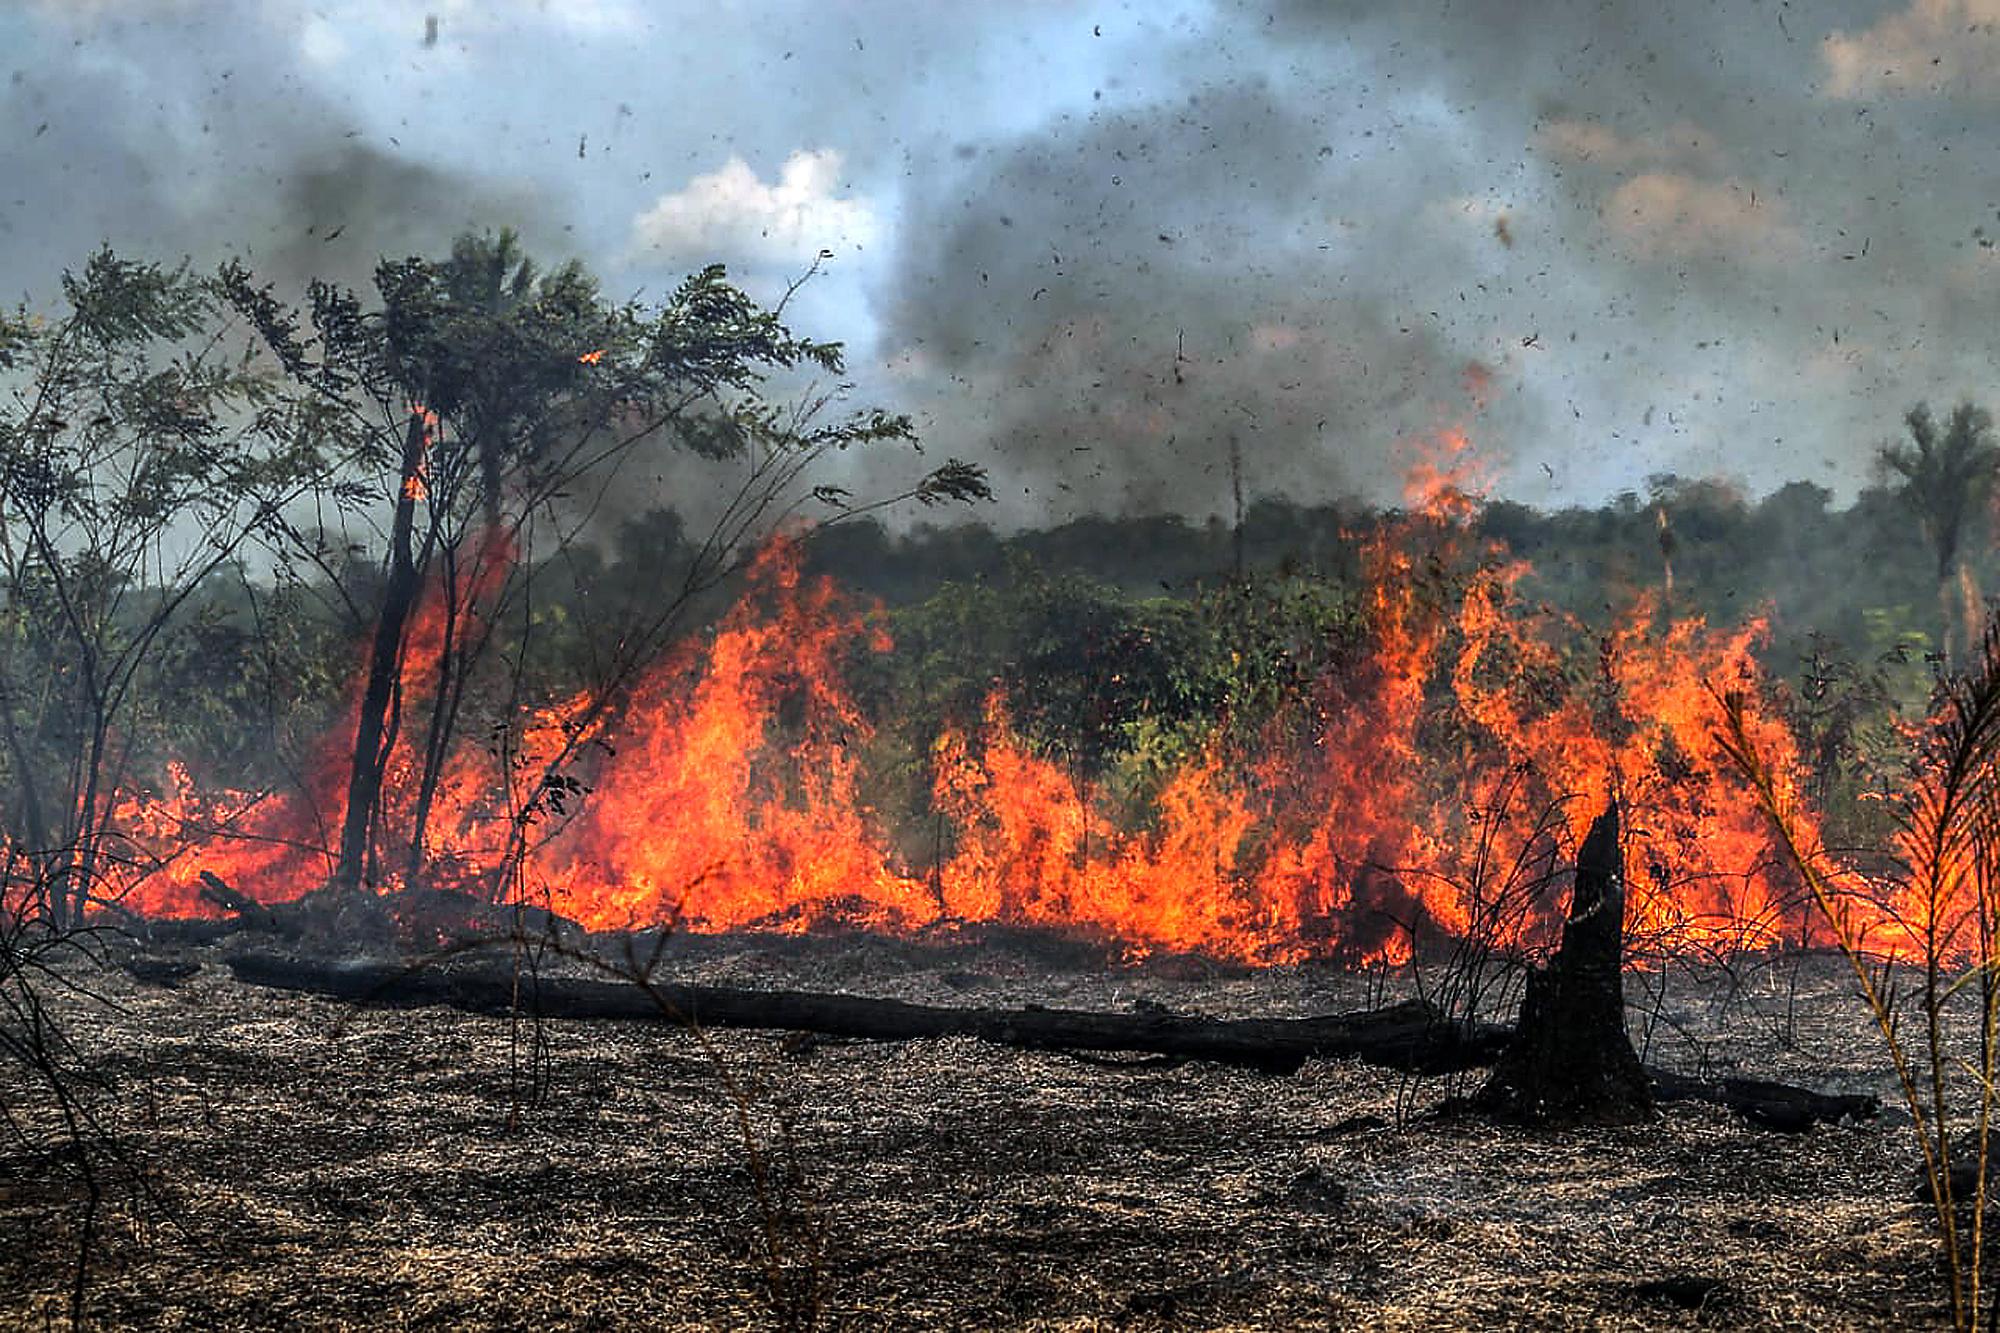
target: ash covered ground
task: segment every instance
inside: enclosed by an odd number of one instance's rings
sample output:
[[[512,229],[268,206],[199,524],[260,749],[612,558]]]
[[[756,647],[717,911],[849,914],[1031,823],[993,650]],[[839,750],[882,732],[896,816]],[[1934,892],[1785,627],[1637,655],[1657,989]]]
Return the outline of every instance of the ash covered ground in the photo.
[[[1905,1117],[1784,1136],[1758,1130],[1714,1107],[1676,1104],[1645,1128],[1549,1134],[1428,1113],[1452,1087],[1352,1063],[1316,1063],[1287,1078],[1198,1064],[1108,1066],[959,1039],[886,1046],[625,1023],[522,1023],[437,1009],[375,1011],[237,984],[215,946],[188,954],[204,968],[176,988],[144,984],[121,970],[75,974],[98,994],[50,992],[101,1089],[89,1094],[129,1163],[111,1171],[88,1291],[89,1321],[107,1327],[758,1328],[816,1309],[823,1327],[997,1328],[1893,1327],[1944,1316],[1924,1208],[1912,1201],[1914,1149]],[[677,939],[665,967],[682,980],[857,992],[936,1003],[1124,1008],[1147,1003],[1220,1016],[1292,1016],[1364,1007],[1408,993],[1409,980],[1310,967],[1249,971],[1172,958],[1128,965],[1092,946],[990,931],[944,944],[862,937]],[[1633,1028],[1650,1061],[1892,1096],[1880,1047],[1833,959],[1796,958],[1700,972],[1669,968],[1632,984]],[[81,1191],[60,1160],[8,1147],[0,1175],[0,1323],[41,1328],[65,1320]]]

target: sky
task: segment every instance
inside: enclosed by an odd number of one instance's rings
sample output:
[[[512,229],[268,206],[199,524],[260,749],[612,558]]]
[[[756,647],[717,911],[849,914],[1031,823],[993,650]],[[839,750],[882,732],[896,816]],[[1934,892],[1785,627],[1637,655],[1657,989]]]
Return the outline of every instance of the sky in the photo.
[[[716,261],[768,301],[829,253],[786,310],[799,332],[845,342],[857,400],[914,414],[925,456],[839,459],[835,478],[865,493],[904,483],[918,462],[963,456],[990,468],[999,500],[984,516],[1005,525],[1140,513],[1228,514],[1233,465],[1249,498],[1389,500],[1440,431],[1464,429],[1489,492],[1539,505],[1595,504],[1663,473],[1726,479],[1757,495],[1800,478],[1851,496],[1910,403],[2000,398],[2000,0],[1448,3],[1443,0],[964,0],[352,0],[0,0],[0,296],[43,306],[96,246],[206,266],[234,254],[286,290],[315,275],[362,284],[379,254],[438,253],[462,228],[516,226],[539,256],[582,258],[615,296],[662,296],[688,271]]]

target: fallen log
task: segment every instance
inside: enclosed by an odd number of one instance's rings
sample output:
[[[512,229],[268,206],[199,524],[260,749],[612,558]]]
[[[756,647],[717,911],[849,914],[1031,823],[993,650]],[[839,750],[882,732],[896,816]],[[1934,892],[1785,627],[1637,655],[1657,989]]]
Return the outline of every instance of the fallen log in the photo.
[[[226,960],[238,979],[252,984],[321,995],[379,1007],[446,1006],[490,1015],[522,1010],[556,1018],[669,1021],[709,1028],[731,1027],[806,1031],[829,1036],[890,1041],[962,1036],[1028,1049],[1085,1052],[1133,1052],[1209,1061],[1275,1073],[1295,1073],[1307,1059],[1349,1058],[1416,1073],[1442,1073],[1490,1064],[1511,1031],[1488,1023],[1469,1028],[1446,1019],[1432,1004],[1414,1000],[1377,1010],[1299,1019],[1216,1019],[1150,1011],[1115,1013],[1031,1007],[1013,1010],[939,1007],[836,993],[756,990],[668,983],[520,976],[489,964],[408,968],[372,961],[333,962],[269,953],[245,953]]]
[[[1410,1072],[1436,1074],[1490,1066],[1514,1036],[1511,1026],[1482,1023],[1467,1029],[1418,999],[1376,1010],[1304,1019],[1215,1019],[1175,1015],[1162,1010],[1112,1013],[1028,1007],[1017,1010],[952,1008],[837,994],[516,975],[489,963],[411,968],[373,961],[332,961],[270,953],[244,953],[226,960],[238,979],[249,984],[326,996],[375,1007],[445,1006],[488,1015],[527,1011],[554,1018],[629,1020],[809,1032],[826,1036],[891,1041],[966,1035],[998,1044],[1067,1053],[1119,1051],[1198,1059],[1281,1074],[1296,1072],[1307,1059],[1349,1058]],[[1872,1117],[1880,1108],[1873,1096],[1823,1094],[1785,1084],[1737,1078],[1706,1080],[1647,1066],[1654,1096],[1661,1102],[1699,1101],[1727,1108],[1761,1127],[1797,1132],[1821,1123]]]
[[[206,869],[199,873],[201,883],[200,898],[232,914],[240,923],[242,928],[280,934],[296,933],[296,923],[284,920],[271,908],[232,887],[218,876]]]
[[[1798,1134],[1823,1123],[1874,1118],[1880,1111],[1879,1098],[1860,1094],[1826,1094],[1799,1087],[1765,1080],[1731,1077],[1707,1080],[1649,1067],[1654,1100],[1662,1104],[1680,1101],[1699,1101],[1726,1107],[1762,1128]]]

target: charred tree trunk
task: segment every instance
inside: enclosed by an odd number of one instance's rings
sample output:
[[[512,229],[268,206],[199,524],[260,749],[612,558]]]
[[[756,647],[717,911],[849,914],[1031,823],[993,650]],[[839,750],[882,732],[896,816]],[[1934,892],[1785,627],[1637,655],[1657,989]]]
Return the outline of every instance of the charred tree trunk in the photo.
[[[436,798],[457,704],[453,686],[457,671],[457,648],[460,608],[455,546],[445,542],[440,559],[443,626],[436,685],[424,748],[424,756],[417,796],[412,816],[404,873],[406,886],[419,887],[423,883],[426,858],[427,826]]]
[[[1545,1125],[1630,1124],[1650,1119],[1655,1110],[1650,1082],[1625,1029],[1622,981],[1624,894],[1618,808],[1615,801],[1593,823],[1579,852],[1570,909],[1559,950],[1548,966],[1529,975],[1515,1037],[1476,1099],[1481,1108],[1501,1118]]]
[[[406,434],[400,470],[400,489],[392,523],[390,563],[382,607],[371,648],[368,677],[359,712],[340,845],[333,881],[338,888],[359,888],[366,872],[391,738],[389,718],[396,691],[406,629],[421,589],[421,577],[413,551],[416,505],[423,488],[423,461],[429,434],[424,414],[414,410]]]

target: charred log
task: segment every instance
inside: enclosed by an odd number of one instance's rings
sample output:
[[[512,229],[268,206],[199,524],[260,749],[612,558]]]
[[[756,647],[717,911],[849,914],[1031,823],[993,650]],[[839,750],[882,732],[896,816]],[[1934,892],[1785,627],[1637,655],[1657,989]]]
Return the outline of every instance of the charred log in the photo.
[[[176,948],[210,945],[240,931],[251,930],[293,938],[299,933],[296,922],[289,918],[287,905],[272,908],[237,890],[212,872],[202,871],[198,897],[228,915],[214,918],[148,918],[133,912],[115,901],[104,901],[97,905],[119,922],[119,933],[142,948]],[[174,960],[147,959],[126,949],[119,953],[119,962],[147,980],[147,969],[167,965]]]
[[[212,872],[204,870],[200,872],[201,888],[198,895],[204,900],[230,913],[238,919],[242,928],[280,934],[296,933],[296,923],[287,921],[272,909],[234,888]]]
[[[218,918],[147,919],[125,911],[112,902],[104,905],[122,918],[122,929],[134,939],[155,946],[199,946],[242,932],[323,943],[337,940],[375,950],[448,951],[489,946],[493,941],[529,937],[572,946],[587,937],[582,927],[535,905],[496,904],[463,892],[423,888],[381,894],[332,886],[315,890],[296,899],[268,904],[240,891],[212,873],[203,870],[198,897],[227,914]]]
[[[1659,1103],[1698,1101],[1726,1107],[1761,1128],[1800,1134],[1822,1123],[1873,1118],[1880,1110],[1879,1098],[1861,1094],[1827,1094],[1772,1081],[1732,1077],[1715,1080],[1703,1080],[1668,1071],[1648,1068],[1654,1100]]]
[[[824,992],[764,991],[692,985],[524,976],[486,964],[411,969],[373,962],[332,963],[283,955],[245,954],[227,960],[240,981],[385,1007],[443,1006],[496,1015],[524,1009],[554,1018],[660,1021],[698,1026],[808,1031],[828,1036],[891,1041],[964,1036],[1021,1048],[1071,1052],[1138,1052],[1209,1061],[1275,1073],[1295,1073],[1308,1058],[1353,1058],[1410,1072],[1440,1073],[1489,1064],[1509,1035],[1505,1027],[1455,1025],[1428,1003],[1411,1001],[1378,1010],[1303,1019],[1213,1019],[1153,1011],[1114,1013],[1030,1007],[1019,1009],[951,1008]]]
[[[1443,1073],[1488,1066],[1513,1039],[1514,1029],[1485,1023],[1468,1030],[1419,1000],[1351,1014],[1294,1020],[1223,1020],[1175,1015],[1165,1010],[1109,1013],[1027,1007],[1017,1010],[950,1008],[836,994],[520,976],[487,963],[411,969],[378,962],[339,962],[252,952],[228,960],[241,981],[380,1007],[446,1006],[479,1013],[506,1014],[525,1009],[551,1018],[628,1020],[791,1031],[862,1040],[898,1041],[964,1035],[1003,1045],[1068,1053],[1117,1051],[1206,1060],[1273,1073],[1293,1073],[1309,1058],[1348,1058],[1420,1073]],[[1726,1107],[1761,1127],[1796,1131],[1839,1119],[1872,1117],[1880,1108],[1874,1097],[1824,1094],[1793,1086],[1748,1079],[1703,1080],[1659,1069],[1643,1071],[1661,1102],[1698,1101]],[[1360,1118],[1334,1128],[1357,1131],[1387,1124]]]
[[[1650,1118],[1655,1113],[1651,1084],[1626,1031],[1622,982],[1624,895],[1618,809],[1615,801],[1593,823],[1579,852],[1569,914],[1559,949],[1548,966],[1529,975],[1515,1038],[1507,1047],[1475,1102],[1481,1109],[1499,1118],[1543,1125],[1634,1124]]]

